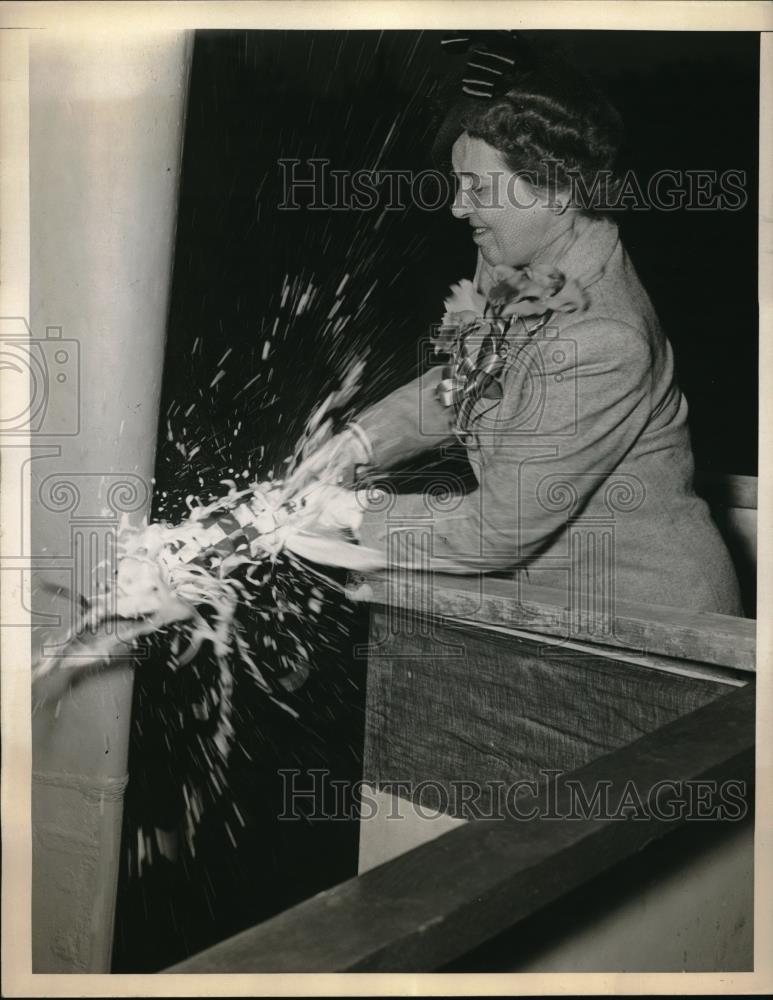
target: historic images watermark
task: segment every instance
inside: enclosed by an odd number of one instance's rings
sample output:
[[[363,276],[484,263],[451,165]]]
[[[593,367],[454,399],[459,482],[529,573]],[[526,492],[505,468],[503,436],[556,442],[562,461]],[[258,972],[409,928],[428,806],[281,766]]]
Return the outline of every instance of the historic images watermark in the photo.
[[[565,190],[560,202],[588,211],[740,211],[748,204],[748,177],[743,169],[684,169],[662,168],[645,177],[630,169],[619,175],[607,170],[596,172],[590,180],[557,159],[546,159],[539,176],[527,172],[517,175],[528,182],[528,186],[516,184],[516,175],[492,171],[483,176],[465,175],[464,184],[471,206],[487,210],[509,206],[528,209],[545,199],[540,191],[550,191],[548,204],[553,204],[559,190]],[[455,198],[459,183],[454,174],[438,169],[353,170],[334,168],[330,159],[313,157],[308,159],[282,158],[278,160],[283,192],[279,209],[286,211],[403,211],[410,207],[430,212],[447,207]]]
[[[62,456],[82,431],[81,382],[82,344],[59,326],[46,326],[45,336],[35,336],[24,317],[0,317],[0,364],[4,384],[3,405],[0,417],[0,450],[6,483],[18,488],[9,489],[8,519],[14,518],[19,528],[15,551],[7,545],[0,568],[0,583],[11,597],[3,627],[31,627],[39,656],[54,656],[67,646],[69,633],[84,622],[83,597],[98,591],[111,596],[106,584],[114,577],[117,555],[117,538],[122,517],[147,510],[152,484],[134,472],[90,471],[63,471]],[[115,606],[108,601],[100,635],[116,640],[104,653],[104,659],[146,656],[132,643],[133,627],[114,616]],[[92,650],[70,647],[67,656],[74,661],[92,659]],[[92,635],[92,627],[85,623],[85,631]]]
[[[473,781],[469,780],[436,781],[431,779],[379,781],[377,790],[366,781],[351,782],[333,778],[327,768],[305,770],[279,769],[282,785],[282,807],[278,819],[288,821],[339,821],[385,819],[396,821],[405,820],[411,814],[430,821],[448,815],[467,820],[513,820],[525,822],[547,820],[590,821],[714,821],[737,822],[745,818],[749,810],[749,790],[745,780],[664,779],[644,788],[632,779],[622,782],[600,780],[589,786],[557,769],[540,769],[538,779]]]
[[[6,442],[15,437],[77,436],[80,429],[79,396],[80,384],[80,346],[77,340],[64,337],[61,327],[48,326],[44,338],[33,337],[27,321],[21,317],[0,317],[0,368],[3,374],[6,404],[0,417],[0,441]]]

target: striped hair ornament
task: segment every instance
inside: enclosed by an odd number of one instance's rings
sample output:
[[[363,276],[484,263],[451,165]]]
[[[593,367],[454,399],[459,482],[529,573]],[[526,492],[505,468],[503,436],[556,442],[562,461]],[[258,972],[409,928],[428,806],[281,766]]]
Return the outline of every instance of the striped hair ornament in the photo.
[[[489,99],[507,89],[513,71],[518,61],[522,42],[515,30],[500,30],[498,31],[476,31],[455,34],[441,40],[442,49],[451,53],[468,53],[466,68],[462,83],[462,93],[475,97]]]

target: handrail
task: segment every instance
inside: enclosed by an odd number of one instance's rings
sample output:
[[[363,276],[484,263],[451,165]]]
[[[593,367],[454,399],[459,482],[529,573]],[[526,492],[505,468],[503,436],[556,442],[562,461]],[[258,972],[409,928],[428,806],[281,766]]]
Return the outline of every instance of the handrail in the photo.
[[[367,583],[367,591],[351,587],[361,601],[387,607],[397,607],[452,620],[508,627],[577,641],[711,664],[754,673],[756,657],[756,623],[753,619],[619,600],[615,601],[613,621],[601,613],[577,612],[567,606],[567,595],[561,590],[529,584],[520,580],[481,576],[470,577],[403,572],[358,577],[358,583]]]
[[[647,810],[646,820],[592,816],[565,821],[479,820],[462,826],[359,877],[347,881],[170,968],[169,973],[228,973],[432,971],[459,957],[689,821],[676,809],[673,815],[655,805],[657,782],[721,781],[731,779],[745,782],[749,798],[754,768],[754,685],[745,685],[570,774],[585,791],[587,801],[603,781],[621,793],[632,779]],[[545,812],[547,789],[517,799],[522,816],[532,806]],[[571,801],[566,781],[552,790],[553,811],[565,814]]]

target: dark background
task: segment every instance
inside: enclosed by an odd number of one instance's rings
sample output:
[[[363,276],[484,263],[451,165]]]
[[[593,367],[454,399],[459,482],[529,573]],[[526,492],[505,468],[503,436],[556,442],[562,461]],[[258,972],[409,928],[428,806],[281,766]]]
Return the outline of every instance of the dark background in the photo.
[[[279,211],[284,193],[278,158],[328,157],[334,170],[431,168],[430,148],[438,114],[437,93],[464,60],[440,51],[440,32],[226,32],[197,33],[189,95],[156,478],[156,516],[175,517],[187,496],[221,493],[220,478],[280,474],[307,417],[354,357],[367,349],[366,380],[355,405],[376,399],[410,376],[417,340],[439,318],[448,285],[474,271],[475,248],[447,211]],[[627,247],[674,347],[680,383],[688,400],[697,466],[704,471],[757,474],[757,289],[758,35],[749,33],[524,32],[592,73],[622,114],[627,132],[620,162],[644,180],[657,170],[745,170],[747,202],[742,211],[632,211],[615,214]],[[224,827],[226,806],[212,806],[197,836],[195,854],[184,851],[177,864],[157,859],[139,878],[131,861],[138,825],[172,828],[180,817],[180,777],[196,766],[190,751],[194,719],[171,727],[165,705],[191,702],[188,680],[168,677],[152,660],[138,669],[113,971],[155,971],[356,872],[356,823],[277,823],[281,767],[329,767],[336,777],[359,778],[364,668],[348,651],[362,620],[328,594],[329,628],[318,629],[310,680],[289,700],[300,715],[296,721],[247,684],[238,685],[237,745],[228,766],[229,795],[245,821]],[[310,286],[315,289],[304,311],[296,307]],[[327,319],[347,274],[337,314]]]

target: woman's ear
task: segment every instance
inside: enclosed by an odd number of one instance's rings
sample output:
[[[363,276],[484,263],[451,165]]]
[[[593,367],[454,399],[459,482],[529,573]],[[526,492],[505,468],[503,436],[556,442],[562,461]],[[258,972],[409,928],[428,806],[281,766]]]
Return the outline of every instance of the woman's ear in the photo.
[[[559,216],[563,214],[572,207],[572,193],[569,188],[553,189],[553,191],[549,196],[547,202],[547,206],[552,213]]]

